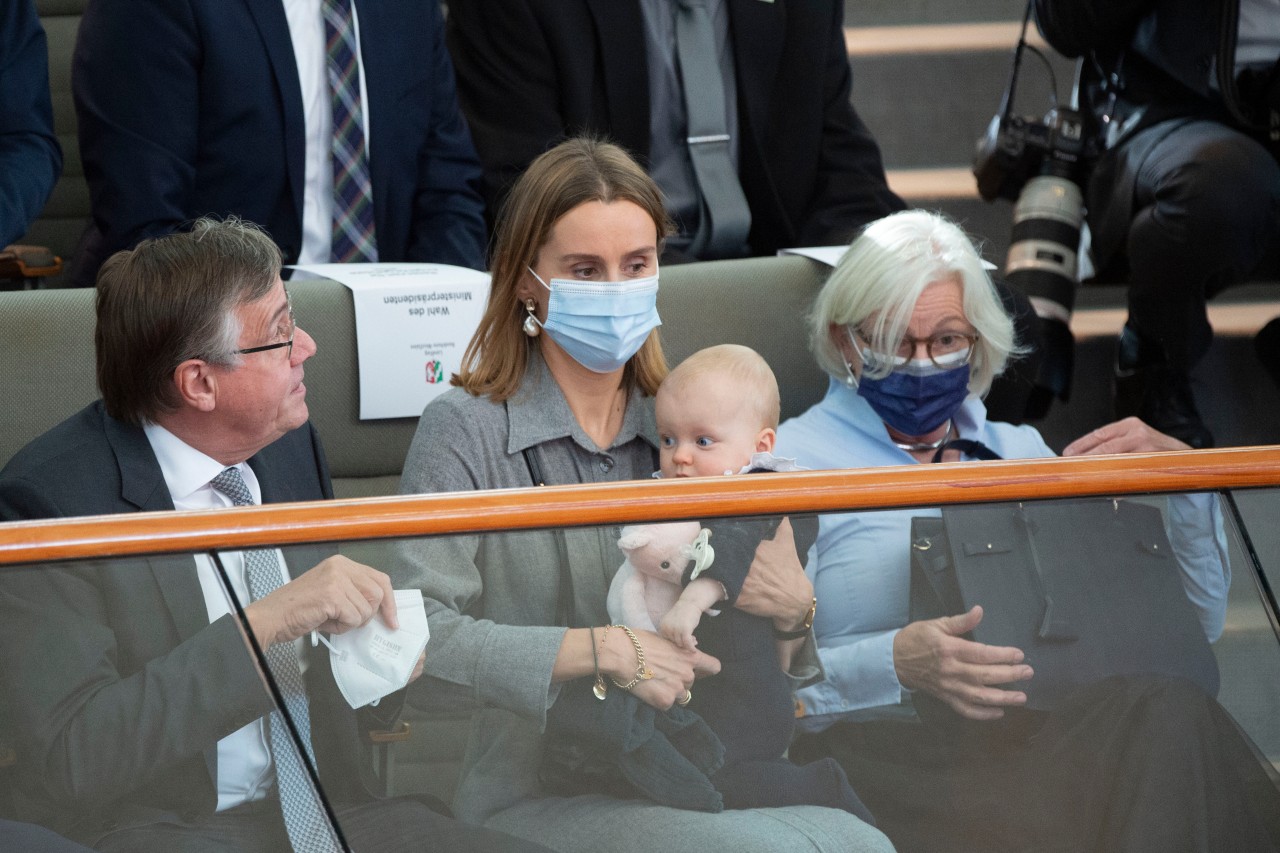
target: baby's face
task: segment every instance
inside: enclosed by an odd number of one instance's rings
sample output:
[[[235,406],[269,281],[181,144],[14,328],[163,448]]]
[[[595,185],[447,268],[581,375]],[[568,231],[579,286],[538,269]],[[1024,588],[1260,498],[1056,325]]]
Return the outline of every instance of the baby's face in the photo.
[[[663,477],[720,476],[727,472],[736,473],[749,462],[753,453],[772,448],[762,444],[761,433],[773,434],[760,426],[755,408],[726,386],[709,383],[697,383],[698,387],[688,384],[674,391],[665,385],[660,387],[656,399],[656,418],[660,441],[660,468]]]

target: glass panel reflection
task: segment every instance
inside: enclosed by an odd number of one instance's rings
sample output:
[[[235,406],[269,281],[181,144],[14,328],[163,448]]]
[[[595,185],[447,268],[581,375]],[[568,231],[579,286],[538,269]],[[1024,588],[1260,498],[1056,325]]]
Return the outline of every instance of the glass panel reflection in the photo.
[[[922,849],[943,835],[958,849],[1013,849],[1043,836],[1078,840],[1087,849],[1124,849],[1128,836],[1176,846],[1196,825],[1210,849],[1266,849],[1280,829],[1275,763],[1280,756],[1280,646],[1258,589],[1244,534],[1267,570],[1279,566],[1270,491],[1241,493],[1242,531],[1225,501],[1211,495],[1038,502],[912,510],[577,528],[345,544],[340,553],[390,575],[396,589],[421,590],[431,630],[424,677],[373,706],[354,711],[335,675],[335,652],[345,632],[324,630],[296,641],[308,719],[290,716],[300,736],[307,728],[319,778],[347,838],[367,831],[374,796],[429,794],[453,805],[458,816],[538,841],[569,833],[598,808],[645,809],[664,820],[706,822],[729,845],[766,832],[755,807],[815,804],[875,820],[900,849]],[[245,833],[241,849],[288,849],[277,741],[271,734],[272,689],[289,693],[276,656],[256,664],[210,558],[186,555],[0,570],[0,629],[5,632],[3,731],[13,751],[0,816],[41,824],[103,849],[132,849],[138,827]],[[326,563],[333,548],[288,547],[279,552],[293,573]],[[222,554],[241,608],[254,604],[244,559]],[[713,600],[689,596],[682,616],[664,624],[663,613],[701,580],[715,583]],[[400,720],[409,722],[409,737],[370,751],[367,740]],[[674,579],[664,598],[646,585],[626,593],[617,577]],[[391,831],[393,849],[416,849],[423,835]],[[223,751],[238,736],[255,745]]]
[[[1214,849],[1255,849],[1280,835],[1280,798],[1271,764],[1280,753],[1280,656],[1236,529],[1217,496],[1180,496],[959,507],[836,514],[788,520],[792,569],[776,568],[786,557],[756,553],[782,539],[777,518],[646,526],[648,541],[617,525],[358,544],[350,552],[389,568],[396,585],[423,588],[432,629],[424,679],[409,692],[415,739],[402,747],[391,787],[451,797],[457,813],[542,838],[591,794],[696,810],[699,795],[730,808],[816,803],[859,814],[864,806],[902,849],[924,849],[942,833],[959,849],[1012,849],[1040,837],[1077,839],[1089,849],[1124,849],[1126,837],[1184,839],[1200,826]],[[692,790],[639,777],[627,761],[635,749],[602,735],[619,700],[623,720],[700,718],[720,750],[721,763],[697,764],[704,741],[649,734],[643,742],[687,746],[681,768],[700,780]],[[936,613],[913,603],[913,552],[918,589],[931,567],[913,547],[932,524],[944,534],[956,599]],[[620,618],[615,576],[623,566],[678,581],[664,596],[644,586],[641,611]],[[697,652],[715,656],[722,668],[664,693],[662,683],[679,667],[681,628],[693,622]],[[716,601],[665,630],[661,616],[696,574],[722,584]],[[772,560],[783,586],[754,587],[750,573]],[[817,643],[782,639],[811,619]],[[740,626],[728,596],[754,611]],[[804,557],[808,581],[789,573]],[[726,575],[703,566],[710,551]]]
[[[166,555],[0,569],[0,630],[4,636],[3,729],[14,759],[4,774],[3,816],[44,826],[99,850],[194,849],[202,838],[224,839],[245,850],[290,849],[280,794],[283,762],[300,769],[303,762],[288,738],[270,738],[266,722],[276,707],[225,590],[208,555]],[[309,832],[335,850],[333,830],[305,774],[288,789],[288,808],[311,817]]]
[[[1231,496],[1240,514],[1240,523],[1229,525],[1233,577],[1225,629],[1215,647],[1222,675],[1220,700],[1258,745],[1271,764],[1280,767],[1280,671],[1280,654],[1272,609],[1268,604],[1267,586],[1274,593],[1280,580],[1280,528],[1274,523],[1280,512],[1280,491],[1270,489],[1232,492]]]

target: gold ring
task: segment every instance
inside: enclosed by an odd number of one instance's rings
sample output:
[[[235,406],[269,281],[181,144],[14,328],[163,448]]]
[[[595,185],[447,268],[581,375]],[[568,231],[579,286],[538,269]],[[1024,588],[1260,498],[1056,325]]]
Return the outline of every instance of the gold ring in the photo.
[[[687,705],[691,702],[692,698],[691,690],[686,689],[685,693],[683,697],[677,700],[677,704],[683,706]]]

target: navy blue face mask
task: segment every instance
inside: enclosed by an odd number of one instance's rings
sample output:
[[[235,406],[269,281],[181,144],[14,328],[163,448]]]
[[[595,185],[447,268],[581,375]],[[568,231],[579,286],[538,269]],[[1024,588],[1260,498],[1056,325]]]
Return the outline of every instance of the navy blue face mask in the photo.
[[[923,436],[945,423],[959,408],[967,397],[970,372],[968,363],[954,368],[939,368],[928,359],[910,361],[882,378],[861,377],[857,385],[857,393],[866,400],[883,422],[906,436]]]

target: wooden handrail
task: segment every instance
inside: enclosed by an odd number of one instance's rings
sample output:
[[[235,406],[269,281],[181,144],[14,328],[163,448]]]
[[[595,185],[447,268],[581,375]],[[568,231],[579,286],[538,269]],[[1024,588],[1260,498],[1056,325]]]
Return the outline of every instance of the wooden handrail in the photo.
[[[897,508],[1015,500],[1251,488],[1280,486],[1280,446],[1203,451],[894,467],[676,481],[648,481],[300,503],[208,511],[148,513],[0,524],[0,565],[100,557],[239,548],[253,546],[361,540],[716,517]]]

